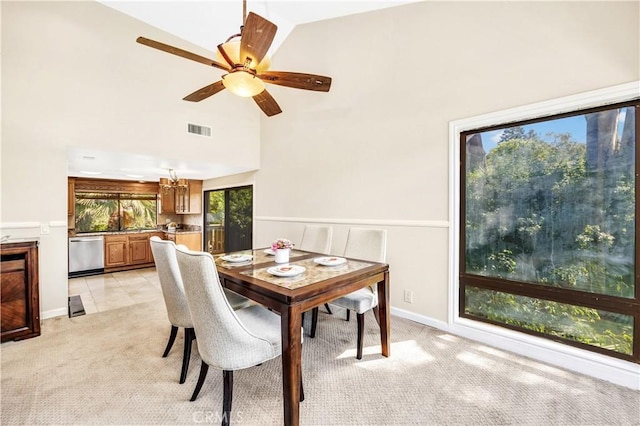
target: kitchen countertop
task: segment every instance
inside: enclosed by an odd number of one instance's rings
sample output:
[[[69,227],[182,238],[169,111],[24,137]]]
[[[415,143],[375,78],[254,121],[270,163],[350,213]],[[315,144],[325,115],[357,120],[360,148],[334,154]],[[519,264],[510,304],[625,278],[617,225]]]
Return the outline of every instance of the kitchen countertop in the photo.
[[[164,230],[160,231],[163,232],[167,234],[189,234],[200,233],[203,231],[199,230],[185,230],[178,229],[170,231],[168,230]]]
[[[169,231],[166,229],[149,229],[145,230],[119,231],[98,232],[88,233],[77,233],[70,231],[68,237],[84,237],[97,236],[120,235],[140,234],[147,233],[156,233],[161,232],[167,234],[186,234],[199,233],[203,232],[200,230],[178,229]]]

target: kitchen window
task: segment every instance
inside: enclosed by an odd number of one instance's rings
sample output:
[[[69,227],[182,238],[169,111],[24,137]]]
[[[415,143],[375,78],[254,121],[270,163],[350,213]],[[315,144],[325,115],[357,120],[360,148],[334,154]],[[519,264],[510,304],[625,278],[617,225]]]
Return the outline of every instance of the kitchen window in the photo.
[[[156,229],[157,217],[157,193],[119,193],[97,192],[75,192],[75,229],[77,233],[106,232]]]
[[[637,191],[638,156],[636,151],[640,102],[632,101],[548,117],[467,131],[460,134],[461,168],[459,316],[482,321],[623,359],[640,363],[640,289],[638,284]]]

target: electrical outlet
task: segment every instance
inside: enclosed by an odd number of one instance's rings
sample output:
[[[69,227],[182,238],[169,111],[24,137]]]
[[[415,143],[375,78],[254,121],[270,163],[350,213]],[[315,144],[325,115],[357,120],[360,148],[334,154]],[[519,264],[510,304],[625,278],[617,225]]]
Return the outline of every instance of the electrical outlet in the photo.
[[[48,224],[41,224],[41,235],[46,235],[50,233],[50,228]]]
[[[404,301],[407,303],[412,303],[413,301],[413,292],[409,290],[405,290],[404,293]]]

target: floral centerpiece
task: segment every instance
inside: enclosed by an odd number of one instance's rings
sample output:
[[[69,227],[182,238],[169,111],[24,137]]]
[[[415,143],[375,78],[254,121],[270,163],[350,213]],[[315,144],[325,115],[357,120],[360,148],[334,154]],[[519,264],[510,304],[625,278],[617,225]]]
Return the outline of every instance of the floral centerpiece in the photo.
[[[292,248],[294,244],[289,240],[284,238],[279,238],[274,241],[273,241],[271,246],[272,250],[284,249],[288,249]]]
[[[293,244],[290,240],[283,238],[279,238],[272,242],[271,247],[275,255],[275,263],[289,263],[289,252],[293,245]]]

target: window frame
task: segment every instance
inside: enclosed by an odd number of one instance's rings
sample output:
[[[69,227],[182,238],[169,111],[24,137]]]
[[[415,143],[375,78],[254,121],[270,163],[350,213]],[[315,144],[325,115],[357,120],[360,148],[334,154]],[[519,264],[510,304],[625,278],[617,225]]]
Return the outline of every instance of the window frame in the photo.
[[[241,250],[248,250],[253,248],[253,233],[255,205],[255,192],[253,183],[248,183],[235,186],[208,189],[203,191],[203,227],[204,231],[203,238],[203,244],[207,252],[207,244],[209,240],[208,234],[208,225],[207,221],[208,207],[208,200],[211,193],[215,192],[219,192],[223,193],[224,203],[224,214],[223,227],[225,235],[224,238],[224,248],[221,252],[225,252]],[[229,247],[231,243],[229,231],[230,219],[229,211],[230,207],[230,193],[239,190],[251,190],[251,224],[249,228],[249,236],[248,238],[250,246],[245,248]],[[210,254],[221,253],[216,251]]]
[[[636,106],[636,128],[640,122],[640,99],[630,101],[600,106],[515,122],[505,123],[460,132],[460,192],[459,255],[460,282],[458,300],[458,316],[489,323],[560,342],[569,345],[638,363],[640,363],[640,289],[638,257],[639,250],[638,231],[639,225],[635,222],[635,293],[633,298],[629,298],[549,286],[533,283],[507,280],[503,278],[483,276],[464,272],[463,267],[466,262],[466,229],[464,217],[466,209],[465,191],[466,187],[466,137],[471,134],[543,122],[592,113],[632,106]],[[608,311],[633,317],[633,339],[632,354],[628,355],[596,346],[539,332],[470,314],[465,312],[465,290],[467,286],[488,290],[496,290],[504,293]],[[635,209],[637,213],[639,204],[638,195],[640,185],[637,178],[635,184]],[[635,153],[635,173],[638,177],[640,155],[636,148]],[[640,136],[637,131],[634,138],[637,147]]]
[[[620,384],[635,389],[640,389],[640,367],[637,363],[610,356],[609,350],[604,354],[544,338],[518,330],[514,331],[502,325],[496,326],[490,323],[468,319],[459,315],[460,297],[460,237],[460,173],[461,167],[460,134],[468,130],[488,128],[494,126],[503,126],[514,123],[583,110],[634,100],[640,98],[640,80],[582,93],[459,119],[449,122],[449,158],[450,162],[449,177],[450,198],[449,203],[449,280],[448,293],[449,305],[446,322],[432,321],[435,325],[455,334],[588,375]],[[638,329],[639,324],[634,323],[634,331]],[[636,226],[636,245],[639,238]]]
[[[158,184],[154,182],[145,182],[105,179],[86,178],[75,178],[74,194],[73,196],[75,205],[79,194],[91,193],[96,194],[104,194],[108,196],[103,200],[108,198],[117,200],[118,204],[118,210],[121,211],[120,203],[122,196],[133,195],[138,195],[145,196],[148,201],[155,199],[156,203],[156,217],[155,221],[157,224],[158,210]],[[83,234],[117,232],[132,232],[130,231],[121,229],[120,216],[119,221],[118,231],[86,231],[78,232],[79,235]],[[77,218],[74,213],[73,219],[75,228]],[[153,230],[153,228],[143,228],[146,230]]]

